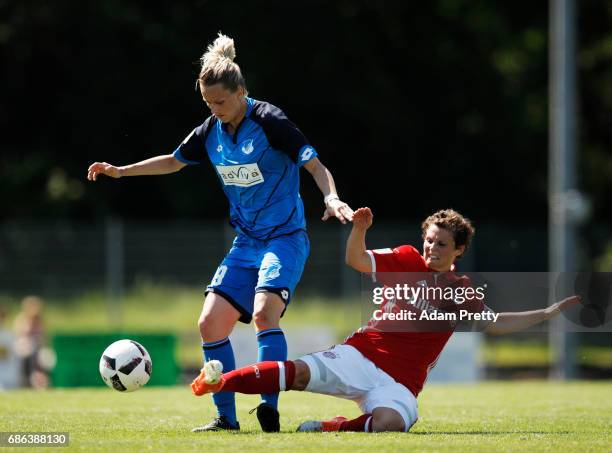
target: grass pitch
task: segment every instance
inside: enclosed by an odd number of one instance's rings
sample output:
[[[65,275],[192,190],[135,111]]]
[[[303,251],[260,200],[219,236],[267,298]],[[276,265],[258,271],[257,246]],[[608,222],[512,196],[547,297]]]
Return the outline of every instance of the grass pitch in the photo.
[[[351,402],[324,396],[295,392],[284,393],[281,398],[281,421],[283,433],[277,434],[262,434],[254,414],[248,416],[248,410],[256,406],[259,400],[257,396],[237,396],[239,417],[242,427],[241,433],[190,433],[192,427],[209,421],[214,412],[210,397],[194,398],[186,387],[164,388],[145,388],[132,394],[123,394],[107,389],[59,389],[42,392],[14,391],[0,394],[0,431],[61,431],[70,433],[70,447],[57,449],[45,448],[40,451],[121,452],[148,451],[160,452],[229,451],[264,451],[284,449],[295,451],[447,451],[575,451],[612,451],[612,383],[575,382],[569,383],[529,382],[509,383],[494,383],[468,385],[429,385],[419,399],[420,419],[409,434],[393,433],[368,434],[362,433],[293,433],[299,423],[306,419],[320,419],[340,414],[350,417],[360,415],[357,406]],[[23,452],[23,448],[1,450]]]

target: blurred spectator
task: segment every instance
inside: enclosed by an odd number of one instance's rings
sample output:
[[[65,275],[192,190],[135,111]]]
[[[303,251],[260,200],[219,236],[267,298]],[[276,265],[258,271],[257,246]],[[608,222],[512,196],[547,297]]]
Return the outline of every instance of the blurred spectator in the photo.
[[[48,372],[53,364],[53,360],[48,360],[50,350],[44,347],[44,328],[42,312],[43,308],[43,302],[41,298],[34,296],[26,296],[22,302],[22,310],[17,316],[15,320],[15,332],[17,336],[16,345],[17,354],[22,358],[22,384],[27,387],[31,387],[41,389],[48,387],[49,383]]]
[[[10,330],[5,327],[7,312],[3,306],[0,306],[0,391],[12,388],[19,386],[19,358],[15,351],[15,336]]]

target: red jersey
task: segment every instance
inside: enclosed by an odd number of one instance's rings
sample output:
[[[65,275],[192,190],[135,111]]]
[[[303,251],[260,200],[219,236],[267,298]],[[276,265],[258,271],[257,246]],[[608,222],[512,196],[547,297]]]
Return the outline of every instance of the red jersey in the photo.
[[[366,326],[361,328],[345,340],[345,344],[353,346],[377,366],[406,387],[416,396],[422,389],[429,371],[433,368],[444,346],[454,331],[455,323],[447,321],[438,321],[414,322],[417,328],[411,329],[397,329],[398,321],[378,320],[372,318]],[[426,288],[440,287],[447,288],[470,287],[471,283],[468,277],[458,275],[453,272],[437,273],[428,267],[419,252],[412,246],[404,245],[394,249],[368,250],[372,263],[372,271],[376,279],[388,287],[392,287],[397,283],[406,283],[415,287]],[[431,298],[410,301],[385,300],[380,308],[386,312],[398,312],[406,309],[418,314],[424,311],[437,311],[457,313],[459,309],[476,312],[485,310],[483,299],[471,298],[458,305],[452,300]],[[383,274],[380,273],[414,273],[408,274]]]

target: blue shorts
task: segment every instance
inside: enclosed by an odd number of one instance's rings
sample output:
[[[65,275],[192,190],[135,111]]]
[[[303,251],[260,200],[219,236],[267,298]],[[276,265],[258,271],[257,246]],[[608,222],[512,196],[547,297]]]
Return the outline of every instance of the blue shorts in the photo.
[[[285,304],[289,304],[293,292],[302,274],[310,249],[308,237],[305,231],[300,230],[291,234],[264,241],[254,239],[240,233],[234,240],[232,247],[217,270],[206,291],[218,294],[226,299],[241,314],[240,321],[247,324],[251,322],[254,305],[254,297],[256,292],[271,292],[279,295]]]

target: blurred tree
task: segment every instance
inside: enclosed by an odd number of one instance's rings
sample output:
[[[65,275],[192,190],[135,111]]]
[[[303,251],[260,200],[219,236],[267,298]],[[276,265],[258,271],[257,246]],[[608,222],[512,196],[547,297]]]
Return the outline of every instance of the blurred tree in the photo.
[[[123,164],[171,151],[208,113],[194,88],[199,55],[220,29],[236,39],[237,55],[253,97],[277,104],[303,129],[334,173],[343,197],[354,206],[371,205],[380,217],[419,219],[435,208],[452,206],[479,220],[517,224],[546,222],[547,152],[547,3],[493,2],[482,0],[442,0],[435,2],[373,1],[223,2],[122,2],[117,0],[72,2],[65,0],[51,2],[6,0],[0,4],[1,114],[0,201],[4,218],[76,218],[90,220],[111,214],[131,218],[205,218],[226,216],[226,203],[211,166],[184,169],[179,175],[86,183],[85,170],[94,159]],[[612,171],[610,117],[612,102],[612,32],[607,25],[612,18],[612,1],[580,2],[581,185],[594,197],[595,217],[606,219],[606,203],[612,194]],[[321,199],[313,183],[306,178],[302,191],[310,216],[320,215]]]

